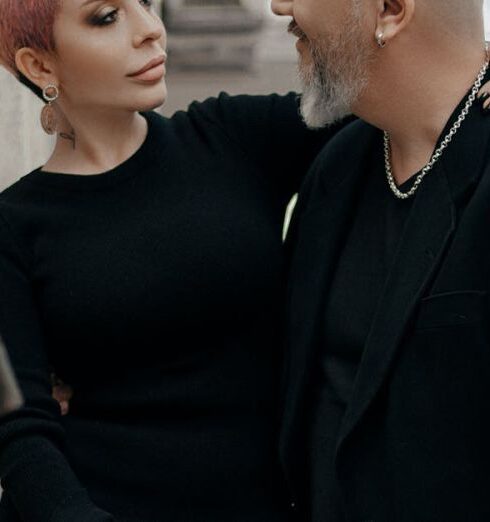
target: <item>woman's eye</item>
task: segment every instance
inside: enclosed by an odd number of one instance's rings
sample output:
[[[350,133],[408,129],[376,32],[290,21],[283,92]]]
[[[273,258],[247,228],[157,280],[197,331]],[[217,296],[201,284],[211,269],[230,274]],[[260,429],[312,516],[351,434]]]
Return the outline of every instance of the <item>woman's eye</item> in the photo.
[[[116,9],[101,17],[97,18],[95,18],[93,22],[95,25],[99,25],[101,26],[105,25],[109,25],[113,23],[118,19],[114,18],[116,14],[117,16],[118,10]],[[154,4],[154,0],[140,0],[144,5],[151,8]]]
[[[108,25],[114,23],[115,19],[110,17],[117,15],[118,10],[116,9],[105,15],[101,17],[96,17],[93,21],[94,25],[100,25],[98,26]]]

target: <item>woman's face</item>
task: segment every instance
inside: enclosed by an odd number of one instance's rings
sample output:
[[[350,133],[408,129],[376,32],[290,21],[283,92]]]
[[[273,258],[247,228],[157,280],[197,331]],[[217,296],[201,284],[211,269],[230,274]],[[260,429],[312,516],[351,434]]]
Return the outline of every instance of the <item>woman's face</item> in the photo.
[[[153,109],[163,104],[167,94],[164,68],[159,77],[150,81],[128,76],[144,67],[152,59],[166,55],[166,33],[163,23],[156,10],[155,0],[63,0],[61,9],[54,24],[54,36],[57,48],[57,56],[55,65],[60,91],[60,104],[81,108],[86,105],[92,109],[98,106],[102,108],[118,108],[136,111]]]

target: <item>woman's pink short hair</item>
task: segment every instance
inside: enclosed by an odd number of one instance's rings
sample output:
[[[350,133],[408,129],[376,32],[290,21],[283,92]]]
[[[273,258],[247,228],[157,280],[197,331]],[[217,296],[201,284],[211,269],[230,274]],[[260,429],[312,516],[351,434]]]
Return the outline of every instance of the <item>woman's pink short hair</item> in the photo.
[[[54,22],[60,8],[62,0],[0,0],[0,62],[13,72],[21,82],[27,85],[34,93],[42,98],[41,90],[27,79],[17,68],[15,62],[16,51],[24,47],[29,47],[41,51],[56,52],[53,30]]]

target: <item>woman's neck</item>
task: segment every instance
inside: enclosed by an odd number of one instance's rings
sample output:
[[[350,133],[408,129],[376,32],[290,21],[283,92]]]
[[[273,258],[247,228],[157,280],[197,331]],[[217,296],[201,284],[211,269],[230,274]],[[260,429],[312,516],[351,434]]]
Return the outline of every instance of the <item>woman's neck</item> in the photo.
[[[108,111],[104,113],[99,110],[89,115],[85,112],[82,117],[78,112],[71,112],[69,121],[57,106],[58,124],[56,144],[50,157],[41,170],[52,172],[58,172],[90,175],[110,170],[130,157],[144,142],[147,132],[147,124],[145,118],[136,111]]]

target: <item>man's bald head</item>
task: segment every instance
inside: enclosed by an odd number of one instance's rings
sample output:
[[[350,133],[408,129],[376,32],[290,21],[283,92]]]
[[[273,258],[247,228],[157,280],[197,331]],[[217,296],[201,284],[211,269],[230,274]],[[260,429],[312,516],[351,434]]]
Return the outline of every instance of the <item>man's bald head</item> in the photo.
[[[483,11],[483,0],[431,0],[429,3],[442,9],[446,9],[454,12],[463,13],[474,9],[476,10]]]
[[[476,37],[483,29],[483,0],[417,0],[417,3],[422,4],[421,7],[428,15],[428,19],[434,22],[436,27],[445,28],[451,31],[456,35],[464,35]]]

